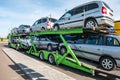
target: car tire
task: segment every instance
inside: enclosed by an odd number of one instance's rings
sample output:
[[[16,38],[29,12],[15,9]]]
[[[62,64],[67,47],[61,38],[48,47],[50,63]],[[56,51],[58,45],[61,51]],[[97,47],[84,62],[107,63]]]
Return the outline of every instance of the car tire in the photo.
[[[86,21],[85,24],[85,28],[95,30],[97,27],[98,29],[98,24],[97,23],[94,19],[90,19]]]
[[[109,57],[102,57],[100,61],[100,63],[103,69],[108,71],[112,70],[116,68],[116,64],[113,58]]]
[[[33,32],[32,28],[30,28],[30,32]]]
[[[40,52],[39,57],[40,60],[44,60],[44,56],[43,52]]]
[[[60,54],[63,55],[67,52],[67,50],[65,46],[62,46],[60,49]]]
[[[40,31],[45,31],[45,28],[43,26]]]
[[[25,33],[25,30],[23,30],[23,33]]]
[[[49,63],[51,64],[55,64],[55,58],[51,53],[48,58]]]
[[[55,30],[55,31],[60,29],[58,25],[54,25],[53,30]]]
[[[47,49],[48,51],[52,51],[52,45],[50,44],[48,44]]]

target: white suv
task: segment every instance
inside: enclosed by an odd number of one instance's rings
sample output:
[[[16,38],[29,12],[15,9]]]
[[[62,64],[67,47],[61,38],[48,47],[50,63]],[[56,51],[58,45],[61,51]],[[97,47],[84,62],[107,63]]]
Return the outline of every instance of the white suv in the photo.
[[[53,23],[57,21],[57,20],[53,18],[45,17],[46,18],[42,18],[36,21],[31,27],[31,31],[41,31],[49,29],[52,29],[53,24],[55,24]]]
[[[92,29],[107,28],[112,27],[114,24],[113,15],[113,11],[111,9],[105,2],[101,1],[91,1],[93,2],[89,2],[85,4],[78,6],[68,11],[55,23],[53,27],[55,31],[56,30],[61,29],[66,29],[80,27],[87,29],[89,28]]]

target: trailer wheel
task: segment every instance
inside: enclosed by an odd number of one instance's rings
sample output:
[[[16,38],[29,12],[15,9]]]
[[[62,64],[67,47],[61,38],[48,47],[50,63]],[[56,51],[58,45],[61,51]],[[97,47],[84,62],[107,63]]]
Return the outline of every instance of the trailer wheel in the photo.
[[[39,57],[40,60],[44,60],[44,56],[43,52],[40,52]]]
[[[55,64],[55,59],[53,55],[51,53],[48,58],[49,63],[51,64]]]

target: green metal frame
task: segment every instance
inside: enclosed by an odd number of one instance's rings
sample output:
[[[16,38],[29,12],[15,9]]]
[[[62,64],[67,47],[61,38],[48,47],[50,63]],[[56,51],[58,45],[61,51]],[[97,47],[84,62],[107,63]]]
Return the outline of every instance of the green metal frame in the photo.
[[[29,34],[31,39],[32,46],[30,48],[27,52],[27,53],[32,54],[38,57],[39,57],[40,53],[42,52],[44,55],[44,59],[47,60],[48,60],[48,58],[50,54],[54,56],[55,60],[55,62],[57,65],[62,64],[63,64],[70,67],[81,70],[83,71],[91,74],[94,75],[94,67],[91,66],[79,61],[75,54],[74,54],[72,50],[64,38],[63,35],[70,34],[76,34],[83,33],[83,30],[80,28],[76,29],[72,29],[64,30],[50,31],[51,30],[47,31],[37,32],[32,32]],[[47,35],[57,35],[55,34],[59,35],[63,42],[67,50],[67,52],[63,55],[58,54],[58,51],[54,52],[50,52],[45,50],[37,50],[32,39],[32,36]],[[21,38],[23,36],[27,36],[28,34],[23,35],[21,34],[14,34],[10,33],[10,39],[9,43],[10,41],[10,46],[14,48],[16,48],[17,45],[19,49],[22,49],[23,47],[22,43],[21,42],[21,41],[17,44],[12,43],[12,38],[15,37]],[[67,57],[68,54],[72,56],[72,58]]]
[[[20,37],[22,36],[18,34],[14,34],[10,33],[10,37],[9,42],[11,47],[16,49],[17,46],[19,48],[17,49],[22,49],[23,47]],[[16,44],[12,42],[12,38],[14,37],[18,37],[20,39],[19,43]]]
[[[42,50],[38,51],[35,46],[32,40],[32,37],[31,40],[32,45],[28,52],[26,53],[32,54],[38,57],[39,57],[41,51],[44,55],[44,59],[47,60],[48,60],[49,55],[52,54],[54,56],[55,60],[55,62],[57,65],[62,64],[63,64],[70,67],[84,71],[93,75],[94,75],[94,71],[95,73],[94,69],[95,68],[91,66],[84,63],[80,62],[76,56],[73,52],[72,50],[64,38],[63,35],[70,34],[76,34],[83,33],[83,30],[80,28],[77,29],[73,29],[65,30],[51,31],[36,32],[32,32],[30,33],[31,37],[32,35],[36,36],[43,35],[52,35],[56,34],[60,35],[61,38],[65,46],[66,46],[67,52],[63,55],[58,54],[58,51],[54,52],[50,52],[45,50]],[[69,53],[72,57],[73,58],[68,58],[67,56]]]

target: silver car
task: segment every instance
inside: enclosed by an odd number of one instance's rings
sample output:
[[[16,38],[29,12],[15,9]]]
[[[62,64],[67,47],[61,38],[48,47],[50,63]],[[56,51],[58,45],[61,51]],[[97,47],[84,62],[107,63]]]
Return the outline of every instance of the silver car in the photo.
[[[47,17],[43,17],[45,18],[42,18],[36,21],[31,27],[31,31],[34,31],[32,32],[37,31],[41,31],[48,30],[52,29],[52,27],[54,23],[55,21],[56,23],[56,19]]]
[[[56,22],[55,23],[53,27],[54,30],[63,29],[77,28],[80,27],[87,29],[89,28],[94,30],[96,29],[103,28],[101,29],[106,28],[108,28],[113,26],[114,24],[113,16],[113,12],[112,10],[105,2],[101,1],[93,1],[86,3],[82,5],[75,7],[72,9],[68,11]]]
[[[18,28],[18,33],[22,34],[25,33],[29,33],[30,31],[30,25],[20,25]]]
[[[36,37],[36,39],[35,37],[33,41],[36,47],[36,48],[41,49],[47,49],[48,51],[52,51],[53,49],[57,49],[57,44],[59,43],[54,42],[48,38],[46,37]]]
[[[81,57],[95,61],[99,62],[104,69],[107,70],[111,70],[115,68],[116,67],[120,67],[120,36],[108,34],[100,34],[102,35],[98,34],[100,35],[96,34],[84,34],[86,35],[79,36],[79,40],[78,37],[75,41],[74,39],[74,42],[70,43],[69,44],[72,49],[77,56]],[[60,44],[59,49],[62,55],[63,54],[67,51],[67,50],[65,46],[62,44],[64,43]]]
[[[22,44],[24,49],[28,49],[32,46],[30,36],[24,36],[26,37],[22,37],[21,40],[21,44]]]
[[[17,29],[16,27],[12,29],[11,32],[13,34],[18,34],[18,27]]]

